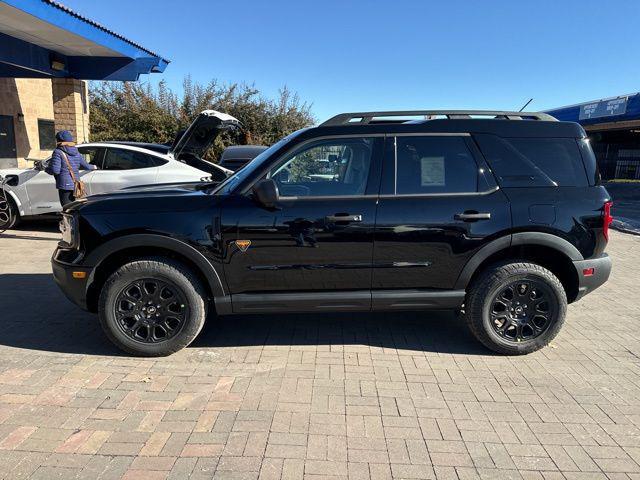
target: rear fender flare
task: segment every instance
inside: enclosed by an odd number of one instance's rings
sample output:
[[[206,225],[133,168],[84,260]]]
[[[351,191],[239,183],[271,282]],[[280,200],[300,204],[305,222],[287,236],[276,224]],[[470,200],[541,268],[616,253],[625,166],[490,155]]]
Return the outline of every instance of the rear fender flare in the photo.
[[[558,236],[542,232],[522,232],[504,236],[494,240],[483,247],[470,259],[464,267],[457,280],[454,289],[466,289],[472,277],[478,268],[486,259],[502,250],[515,246],[522,245],[536,245],[549,247],[564,254],[573,261],[583,260],[584,258],[578,249],[568,241]]]

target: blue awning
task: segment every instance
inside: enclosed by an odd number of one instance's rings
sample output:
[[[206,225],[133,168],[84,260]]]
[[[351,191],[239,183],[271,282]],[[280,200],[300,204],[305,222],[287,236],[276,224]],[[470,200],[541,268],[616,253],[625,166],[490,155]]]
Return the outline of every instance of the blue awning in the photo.
[[[577,122],[585,126],[607,123],[627,121],[640,119],[640,93],[633,93],[631,94],[597,100],[545,111],[559,120]]]
[[[137,80],[139,75],[164,71],[169,61],[155,53],[52,0],[0,0],[0,77],[45,78],[72,78],[88,80]]]

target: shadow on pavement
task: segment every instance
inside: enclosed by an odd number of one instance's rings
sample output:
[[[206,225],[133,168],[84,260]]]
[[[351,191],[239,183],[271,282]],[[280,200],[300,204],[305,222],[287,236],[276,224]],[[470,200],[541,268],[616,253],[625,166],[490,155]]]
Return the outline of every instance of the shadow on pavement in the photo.
[[[396,312],[392,313],[345,313],[266,315],[248,315],[210,319],[199,336],[190,348],[211,348],[272,345],[362,345],[414,351],[487,355],[491,354],[472,337],[463,321],[450,312]],[[68,301],[59,290],[50,274],[1,274],[0,279],[0,303],[2,310],[0,317],[0,345],[50,352],[98,355],[124,355],[108,341],[102,332],[95,315],[83,311]]]
[[[59,234],[59,220],[56,218],[45,218],[47,219],[29,220],[21,221],[18,225],[10,229],[4,230],[0,230],[0,239],[5,238],[29,240],[51,240],[52,236],[41,236],[30,234],[33,232],[37,232]]]

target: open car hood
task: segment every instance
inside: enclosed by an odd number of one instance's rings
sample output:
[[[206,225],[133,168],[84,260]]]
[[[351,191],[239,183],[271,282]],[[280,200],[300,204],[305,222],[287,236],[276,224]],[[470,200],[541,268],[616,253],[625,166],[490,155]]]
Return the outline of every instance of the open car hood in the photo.
[[[233,116],[213,110],[206,110],[201,112],[170,149],[168,153],[172,154],[175,159],[184,161],[187,163],[195,158],[200,159],[218,135],[225,131],[242,128],[241,123]]]

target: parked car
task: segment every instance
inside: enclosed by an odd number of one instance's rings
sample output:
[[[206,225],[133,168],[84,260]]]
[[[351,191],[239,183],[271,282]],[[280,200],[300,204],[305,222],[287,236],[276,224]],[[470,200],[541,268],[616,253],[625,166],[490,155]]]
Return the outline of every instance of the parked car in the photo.
[[[145,144],[134,142],[96,142],[77,145],[80,152],[90,164],[98,166],[98,170],[80,171],[81,180],[85,183],[89,196],[134,186],[180,182],[212,181],[219,182],[227,178],[232,171],[201,158],[222,128],[228,128],[240,124],[235,118],[212,110],[201,112],[177,143],[171,148],[156,144]],[[43,162],[37,162],[33,169],[0,169],[0,176],[18,175],[17,186],[3,185],[4,192],[0,192],[0,228],[9,228],[22,218],[59,212],[61,208],[53,177],[45,172]]]
[[[236,171],[242,168],[257,156],[268,148],[267,146],[257,145],[234,145],[226,148],[222,153],[219,164],[224,167],[234,171]]]
[[[263,313],[349,311],[386,311],[448,309],[459,311],[478,340],[491,349],[502,354],[525,354],[544,347],[555,337],[564,322],[567,306],[604,284],[610,274],[611,262],[605,251],[608,240],[611,200],[600,179],[594,155],[581,125],[557,121],[545,113],[420,111],[341,114],[314,128],[298,131],[279,141],[219,185],[192,184],[145,188],[94,196],[71,205],[63,214],[62,240],[52,259],[54,278],[71,301],[97,315],[106,334],[117,346],[132,354],[150,356],[170,354],[190,344],[199,333],[208,314],[225,315]],[[420,115],[423,120],[401,121],[404,116]]]

